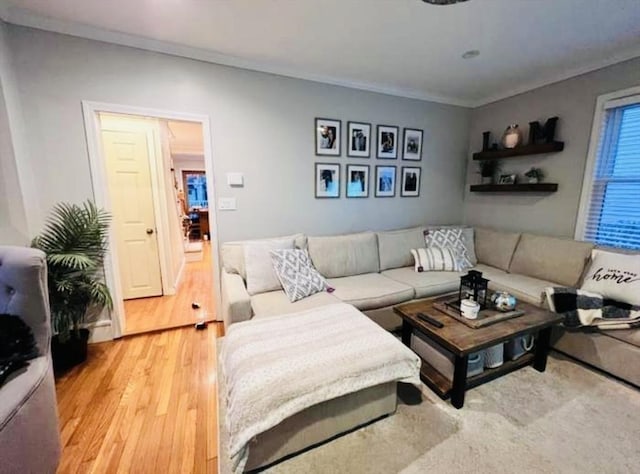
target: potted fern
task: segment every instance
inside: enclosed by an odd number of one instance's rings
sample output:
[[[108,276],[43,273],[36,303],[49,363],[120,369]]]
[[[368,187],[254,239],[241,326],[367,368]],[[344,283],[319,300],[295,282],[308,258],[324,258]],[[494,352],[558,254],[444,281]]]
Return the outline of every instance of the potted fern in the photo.
[[[32,246],[45,252],[48,270],[48,289],[53,331],[52,346],[54,369],[58,372],[66,370],[86,360],[89,332],[84,326],[90,313],[112,308],[112,300],[108,289],[103,280],[103,265],[107,247],[107,240],[110,215],[105,211],[97,208],[93,202],[87,201],[81,205],[62,203],[55,206],[42,233],[33,240]]]

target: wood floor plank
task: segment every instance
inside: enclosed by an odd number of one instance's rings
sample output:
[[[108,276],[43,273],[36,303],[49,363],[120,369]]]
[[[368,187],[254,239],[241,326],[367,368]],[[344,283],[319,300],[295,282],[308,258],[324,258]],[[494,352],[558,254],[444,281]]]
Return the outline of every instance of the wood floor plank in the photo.
[[[216,338],[223,333],[220,323],[212,323],[206,331],[197,331],[189,327],[131,337],[91,346],[87,363],[57,380],[57,392],[62,407],[60,411],[63,451],[58,473],[90,472],[94,473],[197,472],[210,473],[217,472],[217,415],[215,406]]]
[[[180,283],[175,295],[125,300],[125,335],[131,335],[158,330],[192,325],[201,320],[212,321],[216,319],[216,313],[214,301],[213,262],[210,242],[206,240],[203,244],[203,257],[201,261],[193,262],[185,262]],[[191,306],[194,301],[200,305],[200,309],[193,309]]]

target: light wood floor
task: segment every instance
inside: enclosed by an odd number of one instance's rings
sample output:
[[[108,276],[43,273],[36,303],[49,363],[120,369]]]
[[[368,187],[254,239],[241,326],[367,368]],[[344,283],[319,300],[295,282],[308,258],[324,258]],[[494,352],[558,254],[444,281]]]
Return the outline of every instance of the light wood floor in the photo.
[[[222,333],[222,323],[213,323],[201,332],[189,327],[129,337],[115,341],[91,345],[87,363],[71,371],[56,381],[63,447],[62,460],[57,473],[217,473],[216,337]]]
[[[125,301],[125,335],[137,334],[162,329],[191,325],[200,320],[213,321],[215,316],[214,293],[211,248],[210,242],[206,240],[203,244],[203,261],[185,263],[180,284],[176,295],[135,299]],[[200,309],[195,310],[191,308],[192,302],[200,303]]]

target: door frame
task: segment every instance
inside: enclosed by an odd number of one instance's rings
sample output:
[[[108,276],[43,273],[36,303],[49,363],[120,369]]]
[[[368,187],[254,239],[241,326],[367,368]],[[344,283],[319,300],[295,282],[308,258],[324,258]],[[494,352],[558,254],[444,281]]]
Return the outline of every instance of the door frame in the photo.
[[[210,197],[209,214],[210,224],[213,229],[217,229],[218,214],[215,204],[217,202],[214,185],[215,177],[213,168],[212,141],[209,116],[204,115],[150,108],[82,100],[82,107],[94,198],[96,205],[108,211],[112,208],[108,193],[106,162],[101,145],[99,113],[111,113],[160,119],[189,121],[200,123],[202,127],[204,150],[205,171],[207,175],[207,192]],[[106,284],[111,292],[114,302],[111,318],[111,339],[121,337],[125,329],[125,310],[118,264],[116,254],[110,250],[106,254],[104,267]],[[220,321],[221,309],[220,299],[221,293],[219,274],[219,244],[217,233],[211,232],[210,244],[212,248],[212,265],[216,311],[216,319]],[[108,237],[109,249],[114,249],[116,240],[114,228],[110,228]],[[110,339],[107,337],[99,339]]]

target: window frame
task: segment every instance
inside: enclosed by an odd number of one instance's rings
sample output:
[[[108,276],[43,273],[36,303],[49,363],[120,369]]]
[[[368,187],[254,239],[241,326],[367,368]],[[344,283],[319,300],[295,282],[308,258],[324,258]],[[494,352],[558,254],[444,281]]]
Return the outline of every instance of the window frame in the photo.
[[[623,105],[635,95],[640,102],[640,85],[630,88],[601,95],[597,98],[590,139],[587,158],[584,170],[583,180],[575,228],[574,239],[584,241],[585,239],[585,233],[592,202],[592,196],[594,172],[598,156],[599,139],[600,139],[604,116],[608,109]],[[611,104],[615,101],[620,104]]]

